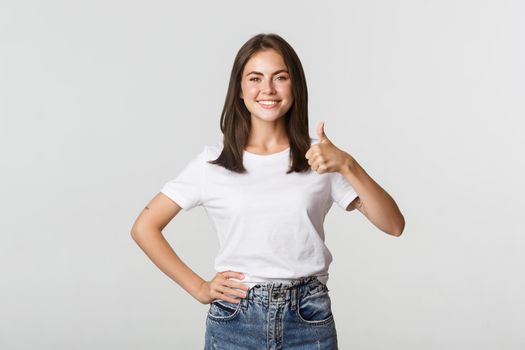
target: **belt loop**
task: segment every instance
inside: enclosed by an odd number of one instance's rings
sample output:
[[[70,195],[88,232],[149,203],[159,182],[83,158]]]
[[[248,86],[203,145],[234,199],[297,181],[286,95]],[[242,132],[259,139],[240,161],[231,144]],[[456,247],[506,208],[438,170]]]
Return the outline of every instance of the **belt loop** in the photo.
[[[293,287],[291,293],[292,291],[291,298],[291,310],[295,310],[296,309],[297,301],[297,297],[298,287]]]
[[[268,283],[267,286],[268,286],[267,291],[268,289],[267,301],[268,299],[267,304],[268,302],[267,306],[269,310],[270,306],[270,302],[272,294],[273,284],[274,283]]]
[[[251,293],[251,289],[246,292],[246,296],[245,298],[241,298],[241,302],[240,300],[242,310],[245,311],[246,311],[248,304],[248,298],[249,298]]]

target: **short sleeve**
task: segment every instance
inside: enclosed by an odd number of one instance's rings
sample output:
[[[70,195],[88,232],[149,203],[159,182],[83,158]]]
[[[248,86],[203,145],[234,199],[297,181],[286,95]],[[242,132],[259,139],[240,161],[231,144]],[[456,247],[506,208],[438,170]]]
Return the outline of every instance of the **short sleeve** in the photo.
[[[341,173],[337,172],[328,173],[331,178],[331,194],[333,201],[337,203],[340,207],[346,210],[348,206],[358,195],[355,191],[351,185]]]
[[[174,179],[168,182],[162,187],[161,192],[177,203],[183,210],[188,211],[197,206],[202,205],[202,192],[204,181],[204,167],[205,163],[206,147],[188,163]]]

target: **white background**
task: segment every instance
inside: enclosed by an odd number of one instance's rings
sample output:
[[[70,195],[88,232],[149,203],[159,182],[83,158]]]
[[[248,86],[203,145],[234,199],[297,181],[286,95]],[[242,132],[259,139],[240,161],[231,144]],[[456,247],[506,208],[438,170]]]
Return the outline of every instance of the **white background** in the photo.
[[[357,211],[345,212],[334,204],[325,222],[328,246],[334,257],[328,281],[341,349],[524,349],[525,343],[524,266],[524,145],[525,5],[520,1],[453,0],[316,2],[303,1],[192,1],[0,1],[0,278],[0,347],[5,349],[202,349],[208,305],[200,304],[158,269],[130,238],[131,225],[148,201],[202,149],[202,145],[220,140],[219,120],[235,53],[246,40],[261,32],[276,32],[293,45],[304,66],[309,90],[310,134],[315,138],[318,121],[325,121],[325,132],[335,145],[353,155],[369,174],[396,200],[406,219],[405,233],[398,239],[379,230]],[[202,207],[178,215],[163,232],[183,261],[204,278],[211,279],[218,241]]]

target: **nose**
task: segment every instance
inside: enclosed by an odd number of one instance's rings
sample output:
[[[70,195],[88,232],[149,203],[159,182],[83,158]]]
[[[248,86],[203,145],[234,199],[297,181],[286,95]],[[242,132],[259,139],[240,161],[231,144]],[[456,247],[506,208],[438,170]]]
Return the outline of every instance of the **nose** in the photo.
[[[265,82],[263,86],[263,92],[270,94],[271,93],[275,92],[274,85],[273,86],[273,81],[270,79]]]

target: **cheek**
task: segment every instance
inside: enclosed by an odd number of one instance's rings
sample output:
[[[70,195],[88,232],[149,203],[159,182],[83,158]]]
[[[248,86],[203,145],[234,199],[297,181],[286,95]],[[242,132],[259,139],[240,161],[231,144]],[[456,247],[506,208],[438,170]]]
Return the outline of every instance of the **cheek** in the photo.
[[[258,90],[254,87],[245,87],[243,90],[244,97],[245,96],[249,98],[255,98],[253,97],[257,96]]]
[[[280,95],[289,99],[293,98],[292,97],[292,92],[291,85],[281,85],[278,90]]]

